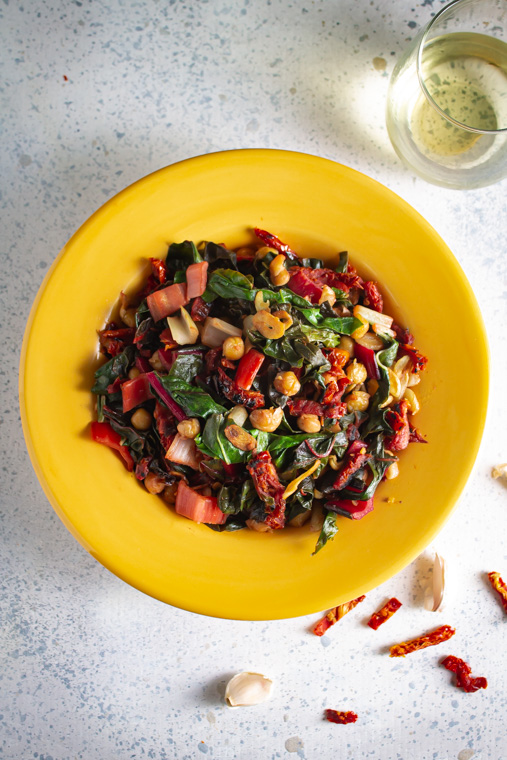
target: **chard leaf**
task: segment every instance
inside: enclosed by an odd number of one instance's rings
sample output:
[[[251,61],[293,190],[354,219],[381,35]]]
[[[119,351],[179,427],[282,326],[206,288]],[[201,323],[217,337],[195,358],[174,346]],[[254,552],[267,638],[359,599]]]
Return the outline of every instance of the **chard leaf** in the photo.
[[[213,294],[227,299],[236,298],[252,301],[255,300],[247,295],[253,292],[253,283],[249,277],[237,271],[230,269],[217,269],[208,277],[207,290]]]
[[[95,373],[95,383],[91,390],[92,393],[101,394],[107,393],[107,387],[114,382],[117,377],[126,377],[128,372],[129,366],[133,362],[135,353],[135,347],[129,344],[124,351],[111,359],[99,368]]]
[[[381,407],[389,397],[389,381],[388,368],[392,365],[396,358],[399,343],[393,339],[388,346],[376,354],[376,359],[379,370],[380,376],[378,388],[370,401],[369,414],[369,418],[362,429],[364,435],[382,431],[388,433],[392,433],[392,429],[386,420],[386,415],[387,409]]]
[[[326,516],[317,542],[312,556],[319,552],[324,547],[328,541],[332,540],[338,531],[338,528],[336,524],[337,514],[329,511]]]
[[[193,381],[202,369],[203,365],[202,356],[198,354],[189,354],[179,353],[172,365],[168,375],[160,376],[160,381],[174,400],[184,411],[188,416],[207,418],[214,413],[224,413],[227,409],[215,401],[209,393],[200,386],[193,385]]]
[[[300,309],[308,322],[317,327],[327,328],[332,331],[345,335],[351,335],[362,323],[356,317],[323,317],[320,310],[315,308]]]
[[[321,328],[301,323],[298,327],[309,342],[322,343],[327,348],[333,348],[339,345],[341,339],[341,335],[327,328]]]
[[[234,518],[229,520],[223,524],[207,524],[208,527],[217,532],[230,532],[243,529],[245,525],[244,521],[239,518]]]
[[[166,258],[166,264],[167,268],[174,272],[178,270],[186,270],[188,266],[194,263],[202,262],[203,260],[194,243],[188,240],[181,243],[174,243],[169,246],[168,252]]]
[[[347,271],[348,263],[348,251],[342,251],[339,255],[339,262],[335,267],[335,271],[339,273],[344,273]]]

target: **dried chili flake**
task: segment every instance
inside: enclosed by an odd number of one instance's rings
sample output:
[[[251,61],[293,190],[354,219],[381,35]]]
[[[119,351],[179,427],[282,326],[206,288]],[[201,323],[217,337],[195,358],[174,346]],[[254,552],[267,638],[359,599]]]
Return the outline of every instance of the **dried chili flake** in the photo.
[[[456,673],[456,686],[463,689],[466,693],[472,693],[482,688],[487,688],[488,683],[486,678],[482,677],[472,677],[470,666],[463,660],[452,655],[445,658],[440,664],[450,671]]]
[[[507,586],[498,572],[491,572],[487,574],[493,589],[497,592],[500,597],[501,604],[507,614]]]
[[[382,608],[372,615],[368,623],[369,627],[376,630],[392,616],[403,604],[395,598],[391,598]]]
[[[331,709],[325,709],[325,715],[326,719],[330,722],[338,724],[344,724],[355,723],[358,717],[357,714],[352,711],[338,711]]]
[[[443,625],[429,633],[415,639],[390,647],[390,656],[395,657],[404,656],[415,651],[439,644],[448,640],[456,633],[455,629],[447,625]]]
[[[316,624],[313,629],[313,633],[318,636],[322,636],[325,632],[343,617],[361,602],[365,599],[365,594],[359,597],[329,610],[327,614],[320,620]]]

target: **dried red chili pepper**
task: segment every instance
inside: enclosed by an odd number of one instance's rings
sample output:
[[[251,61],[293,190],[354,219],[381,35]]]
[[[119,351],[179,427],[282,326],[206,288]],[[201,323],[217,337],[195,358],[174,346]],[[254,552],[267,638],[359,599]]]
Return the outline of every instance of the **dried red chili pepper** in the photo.
[[[167,270],[165,262],[159,259],[155,258],[150,258],[150,262],[152,270],[153,275],[159,282],[161,284],[165,282],[167,278]]]
[[[296,252],[291,249],[288,245],[283,243],[278,237],[273,234],[259,228],[254,228],[254,233],[265,245],[270,247],[285,255],[292,260],[299,261],[299,257]]]
[[[507,586],[498,572],[491,572],[487,574],[493,589],[497,592],[500,597],[500,600],[505,612],[507,613]]]
[[[482,688],[487,688],[488,683],[486,678],[482,677],[471,677],[471,667],[463,660],[452,655],[445,658],[440,664],[450,671],[456,673],[456,686],[463,689],[466,693],[472,693]]]
[[[313,633],[318,636],[322,636],[325,632],[343,617],[365,599],[365,594],[359,597],[329,610],[327,614],[320,620],[316,624],[313,629]]]
[[[191,311],[191,317],[194,322],[203,322],[208,316],[210,312],[211,307],[212,303],[207,303],[199,296],[194,299],[192,304]]]
[[[338,490],[344,488],[355,473],[363,467],[366,462],[372,458],[371,454],[367,452],[367,444],[360,440],[351,443],[345,455],[344,461],[336,479],[333,484],[333,489]]]
[[[439,644],[450,639],[456,633],[455,629],[447,625],[443,625],[429,633],[415,639],[395,645],[390,648],[390,656],[395,657],[404,656],[415,651]]]
[[[265,406],[265,400],[263,394],[257,391],[245,390],[238,388],[232,379],[227,375],[220,365],[217,369],[218,373],[218,383],[221,391],[228,400],[237,405],[242,405],[251,410]]]
[[[325,709],[325,716],[328,721],[337,724],[344,724],[355,723],[358,717],[357,714],[352,711],[338,711],[331,709]]]
[[[397,598],[391,598],[382,608],[372,615],[368,623],[369,627],[376,630],[392,616],[402,605]]]
[[[363,305],[382,314],[383,310],[383,299],[376,282],[370,281],[364,282],[364,292]]]
[[[285,523],[285,500],[283,496],[285,488],[280,481],[275,467],[272,461],[271,455],[266,450],[253,455],[247,465],[247,468],[252,478],[256,490],[259,497],[264,503],[268,509],[268,513],[265,522],[270,527],[274,529],[279,529],[284,527]]]
[[[401,344],[397,352],[401,355],[408,355],[412,361],[413,367],[413,372],[417,373],[424,370],[428,362],[427,356],[426,357],[412,345],[406,344]]]
[[[386,415],[386,420],[393,430],[393,435],[385,438],[385,447],[392,451],[400,451],[406,448],[410,441],[410,428],[408,420],[408,402],[403,399],[391,409],[389,409]]]

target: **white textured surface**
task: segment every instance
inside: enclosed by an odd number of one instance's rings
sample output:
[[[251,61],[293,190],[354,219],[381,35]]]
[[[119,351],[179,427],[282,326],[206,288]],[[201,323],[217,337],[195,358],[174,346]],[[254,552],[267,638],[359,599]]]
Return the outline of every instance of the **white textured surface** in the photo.
[[[0,303],[2,308],[1,501],[0,757],[9,760],[108,760],[112,758],[200,758],[205,755],[223,760],[264,760],[291,756],[423,760],[507,758],[505,638],[507,619],[484,581],[486,570],[498,570],[507,578],[507,489],[489,476],[492,465],[507,460],[505,397],[506,359],[505,183],[467,194],[435,188],[409,175],[388,145],[383,115],[388,76],[407,41],[441,4],[435,0],[410,5],[404,0],[358,1],[157,0],[3,0],[0,9],[2,163],[0,207],[2,211]],[[423,609],[424,586],[429,578],[428,554],[370,595],[365,602],[320,640],[307,632],[315,618],[263,623],[230,622],[198,617],[149,599],[112,576],[80,548],[53,513],[38,484],[25,451],[17,408],[17,364],[26,317],[46,269],[74,230],[105,200],[139,177],[169,163],[206,152],[239,147],[290,148],[335,159],[378,179],[406,199],[435,227],[454,252],[471,281],[483,311],[491,347],[492,373],[490,415],[481,451],[459,507],[437,541],[456,579],[446,613],[430,613]],[[223,702],[223,687],[230,674],[255,669],[275,679],[273,700],[257,707],[231,710]],[[458,632],[445,652],[433,648],[400,661],[388,658],[384,647],[444,622],[455,625]],[[437,665],[443,654],[452,652],[469,660],[475,674],[489,677],[488,690],[467,695],[450,684],[452,676]],[[375,634],[363,624],[371,612],[392,594],[405,601],[404,609]],[[337,727],[322,720],[325,707],[357,711],[357,724]],[[375,69],[373,58],[386,60],[385,72]]]

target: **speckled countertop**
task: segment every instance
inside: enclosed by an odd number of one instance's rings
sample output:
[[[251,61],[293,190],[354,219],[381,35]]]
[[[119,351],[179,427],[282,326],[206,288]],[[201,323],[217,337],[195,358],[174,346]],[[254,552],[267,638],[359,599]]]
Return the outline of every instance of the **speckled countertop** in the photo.
[[[484,581],[485,570],[500,570],[507,578],[507,489],[490,475],[492,465],[507,460],[505,397],[506,359],[506,184],[463,193],[433,187],[409,174],[391,150],[384,124],[384,105],[390,72],[407,42],[441,5],[439,1],[310,0],[189,0],[3,0],[1,5],[1,183],[0,290],[2,347],[0,569],[0,758],[7,760],[108,760],[115,758],[262,760],[295,756],[308,760],[325,757],[424,760],[507,758],[506,618]],[[315,617],[267,623],[227,622],[193,615],[148,598],[108,573],[75,542],[51,509],[35,477],[25,449],[18,412],[17,381],[20,346],[29,308],[48,267],[70,235],[98,206],[128,184],[159,167],[205,152],[242,147],[274,147],[313,153],[347,164],[386,184],[415,207],[441,234],[469,276],[483,312],[490,340],[492,373],[489,420],[476,465],[457,510],[435,543],[448,560],[455,580],[445,614],[424,612],[421,599],[430,574],[430,551],[370,595],[373,606],[394,594],[406,600],[405,615],[377,633],[374,647],[369,629],[348,618],[321,640],[307,632]],[[381,653],[386,644],[430,628],[435,622],[455,624],[460,636],[456,651],[471,662],[475,674],[489,677],[489,689],[468,695],[450,685],[450,675],[436,666],[442,654],[435,649],[411,660],[392,660]],[[223,702],[224,683],[232,673],[245,669],[258,670],[274,678],[276,689],[271,702],[254,708],[231,710]],[[354,726],[334,726],[322,720],[323,708],[353,709],[361,716]]]

